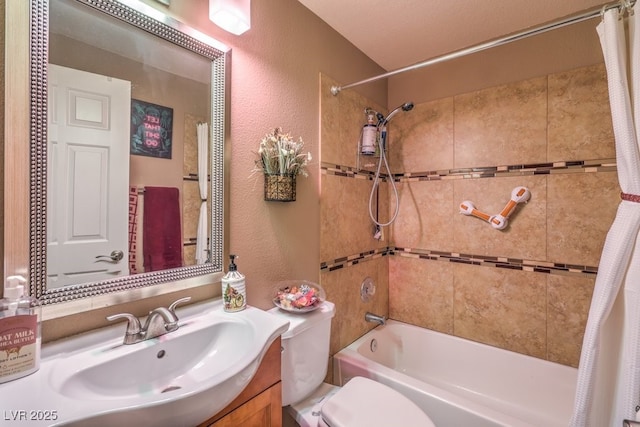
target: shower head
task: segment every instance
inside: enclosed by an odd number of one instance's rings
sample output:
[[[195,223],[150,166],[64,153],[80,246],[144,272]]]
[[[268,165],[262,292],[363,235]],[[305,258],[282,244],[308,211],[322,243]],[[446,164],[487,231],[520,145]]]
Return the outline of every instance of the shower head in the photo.
[[[395,114],[397,114],[400,110],[405,111],[410,111],[414,106],[413,102],[407,102],[396,108],[382,121],[381,125],[383,126],[387,124]]]
[[[403,111],[408,111],[412,110],[414,106],[413,102],[408,102],[404,104],[403,103],[402,107],[401,107]]]

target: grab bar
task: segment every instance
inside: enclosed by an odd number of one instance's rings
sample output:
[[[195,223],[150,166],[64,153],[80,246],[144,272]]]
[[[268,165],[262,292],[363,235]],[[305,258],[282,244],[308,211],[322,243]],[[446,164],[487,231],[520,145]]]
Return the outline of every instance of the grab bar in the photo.
[[[623,420],[623,427],[640,427],[640,422],[631,420],[625,420],[627,419]]]

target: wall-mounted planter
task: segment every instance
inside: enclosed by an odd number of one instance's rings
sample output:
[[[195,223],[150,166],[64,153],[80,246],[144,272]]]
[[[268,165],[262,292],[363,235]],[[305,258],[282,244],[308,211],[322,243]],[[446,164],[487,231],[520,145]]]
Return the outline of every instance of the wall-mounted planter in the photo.
[[[296,200],[296,174],[264,174],[264,200],[269,201],[290,202]]]

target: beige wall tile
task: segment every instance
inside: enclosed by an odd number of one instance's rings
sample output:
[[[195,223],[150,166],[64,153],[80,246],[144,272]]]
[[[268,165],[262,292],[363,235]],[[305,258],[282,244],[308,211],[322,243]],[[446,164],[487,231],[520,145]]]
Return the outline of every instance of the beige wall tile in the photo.
[[[532,260],[546,260],[546,178],[542,176],[523,176],[521,177],[470,179],[456,180],[454,186],[455,211],[451,212],[451,232],[457,252],[489,256],[504,256]],[[515,209],[506,228],[502,230],[495,229],[487,222],[472,216],[467,216],[459,213],[459,205],[464,201],[471,201],[478,210],[490,215],[499,213],[510,199],[512,190],[519,186],[525,186],[531,191],[530,202],[519,204]]]
[[[338,258],[372,250],[378,247],[386,247],[388,243],[376,241],[373,237],[373,224],[369,218],[368,203],[372,182],[367,180],[343,177],[328,174],[322,176],[322,189],[320,209],[321,213],[320,229],[321,237],[321,261],[326,262]]]
[[[343,91],[336,97],[330,94],[330,86],[338,84],[327,76],[321,75],[321,103],[321,161],[334,164],[355,167],[357,163],[357,153],[361,130],[366,121],[365,108],[369,107],[384,114],[384,108],[369,100],[355,91]]]
[[[420,172],[453,169],[453,97],[416,105],[410,112],[398,113],[388,125],[388,155],[391,169],[394,173],[405,172]]]
[[[182,191],[183,239],[195,238],[197,235],[197,228],[199,220],[199,215],[201,203],[201,199],[199,191],[199,185],[197,181],[184,181]]]
[[[499,269],[460,264],[455,264],[454,273],[454,335],[540,358],[546,357],[546,275],[541,273],[532,273],[515,270]]]
[[[606,73],[604,64],[598,64],[593,66],[551,75],[549,77],[548,148],[548,161],[556,161],[615,158],[615,150],[612,123],[608,93]]]
[[[182,222],[182,235],[183,241],[196,237],[201,200],[197,181],[183,181],[181,192]],[[183,174],[186,176],[190,174],[198,175],[198,159],[197,126],[198,122],[206,122],[205,117],[185,114],[184,123],[184,149]],[[185,246],[183,249],[183,266],[195,265],[195,246]]]
[[[182,191],[182,203],[183,241],[196,238],[201,203],[198,181],[184,181]],[[194,246],[185,246],[183,249],[183,265],[196,265],[195,254],[196,247]],[[207,203],[208,218],[211,218],[211,203]]]
[[[378,204],[380,213],[377,217],[378,222],[384,224],[390,221],[394,214],[396,206],[396,202],[394,194],[392,190],[390,181],[388,180],[379,184],[379,195]],[[389,226],[382,227],[383,231],[384,241],[380,242],[381,246],[387,246],[390,238]],[[368,189],[369,196],[374,182],[370,181],[369,180],[370,186]],[[376,215],[375,207],[372,203],[372,212]],[[388,212],[385,217],[382,212]]]
[[[376,261],[376,266],[378,275],[378,279],[376,283],[379,287],[377,290],[379,296],[373,301],[375,304],[374,310],[386,312],[388,316],[389,298],[390,268],[389,260],[391,256],[386,256]],[[386,298],[386,303],[384,302]]]
[[[548,349],[547,360],[560,363],[575,367],[578,367],[583,339],[595,282],[595,278],[571,276],[565,276],[549,275],[548,279],[547,310],[547,333]]]
[[[198,122],[207,122],[206,118],[189,114],[185,114],[184,123],[184,148],[183,175],[198,174],[198,153],[197,130],[197,126]]]
[[[410,248],[431,249],[446,251],[453,251],[455,247],[452,237],[452,217],[455,206],[453,189],[454,185],[452,181],[416,181],[396,183],[398,189],[400,204],[399,214],[395,222],[389,227],[392,234],[392,241],[395,246]],[[395,201],[392,191],[389,199],[392,210]]]
[[[617,174],[612,172],[584,173],[548,175],[548,205],[547,209],[548,243],[548,260],[554,262],[593,266],[598,265],[605,237],[612,223],[620,201]]]
[[[333,96],[330,92],[330,87],[337,84],[334,80],[322,74],[321,75],[321,84],[320,95],[321,99],[320,110],[321,118],[320,123],[321,127],[320,138],[320,161],[325,162],[340,164],[340,160],[346,161],[341,154],[341,133],[339,116],[340,112],[340,105],[341,97]],[[346,164],[352,164],[351,162]]]
[[[532,163],[538,163],[546,161],[547,77],[543,77],[461,95],[454,97],[455,168]]]
[[[398,256],[389,258],[389,272],[390,282],[394,284],[389,290],[389,316],[393,319],[449,334],[453,334],[453,263]]]
[[[400,203],[399,215],[394,224],[385,228],[385,242],[372,240],[368,208],[371,181],[327,175],[322,176],[321,217],[321,259],[326,261],[390,245],[398,247],[593,266],[597,266],[604,239],[619,203],[619,187],[615,172],[583,173],[569,173],[397,183]],[[594,279],[588,276],[557,275],[419,259],[398,254],[323,273],[321,278],[339,305],[331,345],[333,354],[375,326],[362,321],[365,311],[388,312],[394,319],[571,366],[577,365]],[[473,167],[544,163],[551,161],[606,159],[614,157],[603,65],[586,68],[497,87],[415,106],[411,112],[397,115],[389,127],[389,156],[393,172],[411,173]],[[357,140],[365,117],[361,111],[368,102],[354,92],[346,98],[323,100],[323,133],[341,136],[323,140],[322,150],[334,153],[328,163],[354,165]],[[518,206],[506,229],[498,231],[482,220],[459,214],[459,203],[470,199],[479,210],[491,215],[501,212],[516,186],[526,186],[532,193],[530,202]],[[362,278],[373,274],[388,294],[368,307],[357,299]],[[396,202],[389,183],[381,183],[380,211],[394,212]],[[355,308],[347,305],[356,297]]]
[[[183,265],[185,266],[196,265],[195,255],[196,253],[196,246],[194,245],[188,245],[183,247]]]
[[[362,262],[352,266],[330,271],[322,271],[321,276],[321,284],[327,293],[327,300],[336,303],[336,314],[332,322],[332,328],[330,349],[330,355],[334,354],[376,326],[375,324],[366,322],[364,318],[366,312],[370,311],[387,317],[389,304],[387,256]],[[362,302],[360,298],[360,286],[366,277],[372,277],[376,286],[376,292],[372,300],[368,302]]]

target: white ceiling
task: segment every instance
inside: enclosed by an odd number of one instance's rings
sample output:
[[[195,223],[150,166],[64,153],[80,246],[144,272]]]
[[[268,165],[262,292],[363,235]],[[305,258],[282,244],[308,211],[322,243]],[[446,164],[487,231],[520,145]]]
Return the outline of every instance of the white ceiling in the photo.
[[[580,12],[596,8],[608,2],[601,0],[298,0],[387,71],[394,70],[461,49],[494,39]]]

